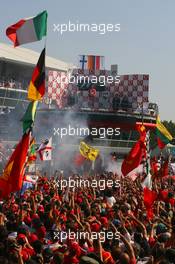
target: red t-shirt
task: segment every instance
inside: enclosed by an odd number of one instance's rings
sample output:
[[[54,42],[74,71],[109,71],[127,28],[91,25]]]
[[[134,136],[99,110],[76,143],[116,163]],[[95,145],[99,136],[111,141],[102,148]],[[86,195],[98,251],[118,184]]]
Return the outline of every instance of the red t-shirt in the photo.
[[[73,257],[68,255],[64,257],[64,261],[63,264],[78,264],[79,262],[78,258],[75,256]]]
[[[136,258],[132,258],[130,261],[130,264],[136,264]]]
[[[110,252],[104,250],[102,251],[102,255],[104,263],[105,264],[115,264],[115,262],[112,257]]]
[[[27,261],[29,258],[35,254],[35,251],[33,249],[25,247],[25,248],[22,249],[21,253],[23,261]]]

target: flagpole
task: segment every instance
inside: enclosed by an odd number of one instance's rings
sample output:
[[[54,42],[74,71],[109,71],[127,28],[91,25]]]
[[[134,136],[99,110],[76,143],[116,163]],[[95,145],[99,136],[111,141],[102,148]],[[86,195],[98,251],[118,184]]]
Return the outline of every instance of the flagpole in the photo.
[[[160,171],[159,169],[160,173],[160,175],[161,179],[160,177],[161,181],[160,179],[161,182],[161,185],[163,185],[162,173],[163,159],[163,154],[161,150],[160,155]]]
[[[51,178],[51,173],[52,175],[51,171],[52,173],[52,160],[50,160],[49,173],[49,178]]]
[[[47,38],[48,27],[47,24],[47,19],[46,21],[46,33],[44,41],[44,46],[46,50]]]
[[[22,184],[21,188],[19,192],[19,197],[20,199],[22,195],[22,191],[24,182],[24,178],[25,172],[24,172],[22,180]],[[27,160],[24,166],[24,167],[26,171],[27,162]]]
[[[37,167],[36,160],[38,159],[35,159],[35,176],[37,176]]]
[[[168,179],[168,189],[170,189],[172,185],[171,174],[170,168],[171,166],[171,154],[169,149],[168,165],[168,172],[169,176]]]
[[[28,154],[27,152],[26,162],[25,162],[23,170],[24,170],[22,178],[22,184],[21,188],[19,192],[19,198],[21,198],[22,192],[22,188],[23,186],[25,173],[27,164],[28,164]],[[31,139],[31,133],[32,133],[30,129],[28,133],[30,134],[29,137],[29,143],[28,150],[29,152],[29,148]]]
[[[45,36],[44,45],[45,50],[46,48],[47,40],[47,36]]]
[[[46,64],[46,53],[47,39],[47,33],[46,35],[44,41],[45,54],[45,58],[44,61],[45,63],[44,68]],[[44,79],[45,83],[45,88],[46,86],[46,74],[45,77],[45,81]],[[48,104],[48,110],[50,108],[50,104]],[[46,33],[48,30],[48,28],[47,28],[46,29]],[[46,73],[46,68],[45,70],[45,75]],[[47,27],[47,22],[46,25],[46,28]]]
[[[143,119],[143,99],[142,102],[142,126],[144,122],[143,121],[144,117]]]

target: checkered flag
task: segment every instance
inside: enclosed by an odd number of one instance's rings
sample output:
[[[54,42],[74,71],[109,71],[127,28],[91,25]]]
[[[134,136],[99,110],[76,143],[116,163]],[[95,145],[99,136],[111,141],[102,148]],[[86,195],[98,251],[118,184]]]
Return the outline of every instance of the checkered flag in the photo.
[[[53,71],[49,71],[48,74],[48,97],[54,101],[55,101],[59,108],[61,108],[64,106],[67,94],[68,85],[68,81],[67,74],[66,72]]]

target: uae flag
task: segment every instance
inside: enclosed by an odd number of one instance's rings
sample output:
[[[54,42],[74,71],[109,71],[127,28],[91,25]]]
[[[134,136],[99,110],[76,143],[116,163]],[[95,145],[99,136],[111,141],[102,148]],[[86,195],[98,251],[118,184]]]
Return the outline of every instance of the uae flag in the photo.
[[[37,16],[28,18],[22,19],[16,23],[10,26],[6,29],[6,34],[9,39],[14,43],[14,47],[24,44],[41,40],[43,36],[46,36],[47,32],[47,11],[40,12]]]
[[[36,66],[34,69],[32,76],[32,78],[29,85],[28,92],[28,99],[32,101],[37,101],[41,100],[45,93],[45,48],[44,48],[40,56]]]

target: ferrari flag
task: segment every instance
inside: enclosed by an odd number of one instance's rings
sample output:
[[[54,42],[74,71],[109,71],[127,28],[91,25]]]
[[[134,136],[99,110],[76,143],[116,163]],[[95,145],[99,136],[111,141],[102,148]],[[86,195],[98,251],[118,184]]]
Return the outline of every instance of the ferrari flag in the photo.
[[[22,186],[23,179],[27,157],[30,139],[30,131],[28,134],[24,134],[21,140],[16,147],[9,160],[4,170],[3,174],[0,178],[0,197],[3,198],[8,196],[11,192],[15,192],[20,190]]]
[[[99,150],[95,148],[94,148],[82,141],[81,143],[80,141],[80,144],[79,148],[80,152],[83,157],[92,161],[96,160],[96,159],[99,154]]]

